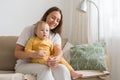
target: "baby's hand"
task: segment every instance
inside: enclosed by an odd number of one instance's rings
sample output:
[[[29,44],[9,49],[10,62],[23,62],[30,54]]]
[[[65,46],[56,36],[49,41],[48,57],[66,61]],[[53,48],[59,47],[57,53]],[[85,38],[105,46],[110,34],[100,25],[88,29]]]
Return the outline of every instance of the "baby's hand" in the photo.
[[[53,58],[49,57],[48,56],[47,65],[50,67],[52,67],[51,62]]]
[[[55,67],[59,64],[57,63],[56,62],[55,57],[49,57],[48,60],[48,66],[53,67]]]
[[[39,50],[38,53],[40,56],[42,58],[46,56],[45,52],[43,50]]]

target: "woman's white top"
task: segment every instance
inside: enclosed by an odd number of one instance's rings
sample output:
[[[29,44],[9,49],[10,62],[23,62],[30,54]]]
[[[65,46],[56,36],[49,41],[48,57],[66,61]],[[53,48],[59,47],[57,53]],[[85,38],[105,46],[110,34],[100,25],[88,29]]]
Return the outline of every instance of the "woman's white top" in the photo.
[[[23,46],[25,46],[27,42],[30,38],[34,36],[34,30],[35,26],[33,25],[29,26],[24,28],[24,29],[18,38],[17,42],[15,43]],[[56,44],[60,45],[61,48],[61,38],[59,34],[58,33],[54,33],[50,32],[50,34],[49,39],[54,43],[52,44]],[[23,60],[20,59],[18,60],[17,61],[16,67],[22,63],[26,63],[26,61],[29,61],[25,59]]]

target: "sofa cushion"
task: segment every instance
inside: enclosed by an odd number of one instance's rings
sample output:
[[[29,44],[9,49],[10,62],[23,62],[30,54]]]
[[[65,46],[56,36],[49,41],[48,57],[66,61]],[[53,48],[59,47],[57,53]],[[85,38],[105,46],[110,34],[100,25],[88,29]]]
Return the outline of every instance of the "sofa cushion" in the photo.
[[[16,60],[14,56],[14,51],[17,38],[16,36],[0,36],[0,70],[14,70],[14,68]]]
[[[0,74],[0,80],[25,80],[24,77],[24,75],[20,73],[12,73],[6,74],[2,73],[4,74]]]
[[[13,71],[8,71],[0,70],[0,74],[8,74],[15,73],[15,71],[11,70]]]

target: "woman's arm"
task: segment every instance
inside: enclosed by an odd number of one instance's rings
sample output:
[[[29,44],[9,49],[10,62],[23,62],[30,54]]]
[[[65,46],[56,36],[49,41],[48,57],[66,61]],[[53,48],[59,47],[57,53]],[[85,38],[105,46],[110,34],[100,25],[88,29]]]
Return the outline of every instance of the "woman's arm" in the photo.
[[[15,50],[15,57],[19,59],[23,59],[30,58],[30,54],[26,54],[24,51],[24,47],[20,45],[17,44]]]
[[[17,44],[15,50],[15,57],[19,59],[23,59],[32,58],[43,58],[43,56],[41,56],[40,57],[39,52],[36,52],[32,53],[34,52],[29,52],[29,53],[24,51],[24,47],[20,45]]]
[[[61,59],[62,55],[63,54],[60,46],[58,45],[54,45],[54,57],[53,58],[49,58],[48,61],[48,66],[55,67],[58,65]]]
[[[54,45],[53,50],[54,48],[54,56],[59,59],[61,58],[63,54],[62,51],[61,47],[58,45]]]

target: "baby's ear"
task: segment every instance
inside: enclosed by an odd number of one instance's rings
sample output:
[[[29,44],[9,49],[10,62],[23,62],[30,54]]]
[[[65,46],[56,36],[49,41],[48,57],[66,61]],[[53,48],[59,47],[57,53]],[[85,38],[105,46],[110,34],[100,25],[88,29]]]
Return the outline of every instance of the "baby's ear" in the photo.
[[[36,80],[35,76],[34,76],[30,74],[25,74],[24,76],[24,80]]]

